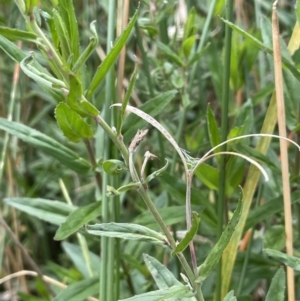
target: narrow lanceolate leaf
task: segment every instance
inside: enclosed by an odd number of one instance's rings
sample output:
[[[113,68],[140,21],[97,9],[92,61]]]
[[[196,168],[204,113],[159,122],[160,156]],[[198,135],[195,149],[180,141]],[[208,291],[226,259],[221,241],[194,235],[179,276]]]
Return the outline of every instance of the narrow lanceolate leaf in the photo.
[[[79,173],[86,173],[91,169],[91,165],[84,159],[80,157],[74,152],[50,137],[38,131],[27,126],[17,122],[9,121],[3,118],[0,118],[0,129],[1,129],[38,148],[42,150],[50,155],[55,158],[59,160],[59,162]]]
[[[85,279],[72,284],[58,294],[53,300],[54,301],[79,301],[86,300],[87,297],[92,296],[98,293],[99,289],[99,277],[92,277],[94,278]]]
[[[59,201],[50,200],[38,198],[23,198],[8,198],[4,199],[5,203],[21,211],[45,221],[55,225],[59,225],[63,223],[66,219],[69,214],[76,209],[76,207]]]
[[[285,299],[285,292],[286,284],[285,277],[285,273],[283,268],[280,268],[276,273],[273,279],[272,280],[269,290],[266,297],[265,301],[284,301]]]
[[[167,240],[165,236],[157,232],[145,227],[136,224],[122,223],[107,223],[103,224],[87,225],[86,229],[88,233],[99,236],[114,237],[126,239],[131,240],[136,240],[149,242],[165,246],[167,245]]]
[[[67,30],[66,25],[62,19],[60,14],[59,13],[55,8],[53,11],[53,19],[55,27],[59,41],[59,44],[62,55],[65,60],[66,61],[67,61],[71,54],[70,42],[69,37]]]
[[[203,263],[198,269],[198,274],[199,276],[196,281],[199,283],[201,283],[207,278],[218,262],[221,257],[224,250],[229,242],[237,224],[239,220],[242,209],[242,198],[241,198],[238,203],[237,207],[232,217],[232,218],[226,227],[220,238],[216,244],[210,252]]]
[[[170,270],[168,269],[155,258],[147,254],[143,254],[144,261],[153,278],[159,289],[166,289],[173,286],[178,285],[178,286],[182,285],[176,278]]]
[[[94,202],[94,203],[81,207],[78,208],[69,215],[64,223],[63,222],[57,231],[54,238],[56,240],[62,240],[66,238],[77,231],[79,229],[85,224],[86,224],[101,214],[101,202]]]
[[[297,271],[300,271],[300,259],[299,257],[291,256],[276,250],[270,249],[265,249],[262,251],[270,257],[276,260],[281,262],[286,265],[292,268]]]
[[[126,28],[118,39],[116,43],[98,68],[90,85],[89,88],[86,93],[86,97],[89,101],[90,100],[99,85],[106,75],[110,68],[117,58],[120,52],[126,43],[137,19],[138,15],[138,10],[137,10]]]
[[[0,26],[0,35],[4,36],[5,37],[11,41],[17,41],[32,42],[36,42],[36,40],[37,36],[33,33],[12,28]]]
[[[166,289],[163,289],[150,292],[143,294],[137,295],[133,297],[125,299],[119,300],[120,301],[161,301],[165,300],[169,298],[189,298],[194,296],[194,293],[190,290],[188,286],[180,286],[176,285]]]
[[[93,137],[93,132],[90,126],[81,118],[79,114],[72,110],[68,105],[64,103],[60,103],[55,110],[55,115],[59,126],[66,137],[73,142],[77,142],[81,139],[88,139]]]
[[[234,24],[222,18],[220,19],[234,30],[236,31],[246,38],[250,39],[257,47],[269,54],[273,55],[273,51],[272,48],[269,47],[264,44],[259,40],[240,28]],[[284,56],[282,56],[282,62],[291,72],[299,81],[300,79],[300,73],[293,63],[288,57]]]
[[[59,9],[63,20],[66,26],[67,31],[70,42],[70,49],[73,56],[74,61],[78,60],[79,52],[79,36],[77,22],[74,8],[72,0],[60,0],[59,3]]]
[[[192,241],[198,230],[200,219],[199,214],[196,212],[192,212],[193,219],[192,220],[192,225],[190,229],[186,234],[185,236],[181,241],[176,247],[174,251],[171,253],[172,255],[173,256],[179,253],[184,251],[188,246],[191,241]]]
[[[34,58],[31,53],[30,55],[26,57],[20,62],[20,66],[23,72],[29,77],[38,83],[39,85],[47,87],[57,91],[63,91],[60,89],[65,89],[66,87],[64,82],[53,77],[47,74],[48,73],[41,72],[34,67],[33,65],[34,61]]]

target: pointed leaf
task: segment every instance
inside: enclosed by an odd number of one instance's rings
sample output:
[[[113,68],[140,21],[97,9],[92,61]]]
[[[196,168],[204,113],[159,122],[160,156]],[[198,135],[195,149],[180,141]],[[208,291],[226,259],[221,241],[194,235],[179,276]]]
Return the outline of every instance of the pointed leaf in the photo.
[[[167,240],[165,236],[157,232],[145,227],[136,224],[114,223],[107,223],[103,224],[86,225],[86,231],[91,234],[94,235],[110,237],[114,237],[132,240],[136,240],[149,242],[165,246],[167,245]]]
[[[181,241],[176,247],[171,254],[173,256],[179,253],[184,251],[188,246],[193,239],[196,234],[197,233],[200,221],[200,219],[199,214],[193,211],[192,214],[193,218],[192,221],[192,225],[190,229],[186,234],[185,236]]]
[[[57,159],[63,164],[79,173],[84,173],[88,172],[91,168],[90,164],[84,159],[80,157],[74,152],[63,145],[57,142],[57,141],[38,131],[22,124],[17,122],[9,121],[3,118],[0,118],[0,129],[7,131],[9,134],[13,135],[26,142],[40,149],[49,154],[53,157]]]
[[[99,277],[92,277],[94,278],[85,279],[72,284],[58,294],[56,296],[53,300],[54,301],[81,301],[86,299],[87,297],[92,296],[98,293],[99,291]]]
[[[291,256],[276,250],[268,249],[264,249],[263,252],[270,257],[275,259],[292,268],[297,271],[300,271],[300,259],[299,257]]]
[[[179,286],[182,285],[176,278],[172,273],[170,270],[169,270],[155,258],[147,254],[143,254],[143,258],[145,263],[153,278],[159,289],[164,289],[177,285]]]
[[[55,110],[55,115],[58,124],[61,129],[66,137],[73,142],[77,142],[81,139],[88,139],[93,137],[93,133],[91,127],[81,118],[79,114],[72,110],[68,105],[64,103],[59,103]]]
[[[283,268],[280,268],[276,273],[273,279],[272,280],[270,287],[266,296],[265,301],[284,301],[285,299],[285,287],[286,289],[285,273]]]
[[[230,221],[223,232],[221,236],[216,244],[210,252],[203,263],[199,268],[198,266],[198,273],[199,277],[195,280],[200,283],[201,283],[206,279],[217,264],[230,240],[232,235],[235,230],[236,225],[237,225],[241,214],[242,208],[242,198],[241,198],[238,203],[237,207]]]
[[[126,28],[118,39],[116,43],[98,68],[90,85],[88,91],[87,89],[86,96],[87,100],[90,100],[99,85],[104,78],[107,73],[112,65],[114,63],[123,47],[125,45],[128,38],[138,17],[138,10],[137,10]]]
[[[77,61],[79,54],[79,38],[78,27],[74,8],[72,0],[60,0],[59,2],[59,6],[60,14],[66,27],[68,34],[68,38],[70,42],[70,47],[71,53],[73,56],[74,61]]]
[[[12,28],[0,26],[0,35],[4,36],[5,37],[11,41],[19,41],[17,40],[28,42],[36,42],[37,36],[33,33]]]
[[[38,198],[25,198],[17,197],[15,198],[8,198],[4,199],[5,203],[23,212],[24,212],[55,225],[59,225],[63,223],[66,219],[68,215],[76,209],[76,207],[59,201],[49,200]]]
[[[179,286],[175,285],[177,286],[172,286],[171,288],[163,289],[142,294],[130,298],[119,300],[120,301],[161,301],[165,300],[169,298],[186,298],[193,297],[194,293],[190,290],[188,286]]]
[[[54,239],[57,240],[62,240],[66,238],[75,232],[79,229],[85,224],[86,224],[92,220],[100,215],[101,215],[101,202],[94,202],[94,203],[84,206],[78,208],[72,212],[71,213],[67,218],[65,222],[61,224],[55,235]]]
[[[69,60],[68,59],[71,55],[72,54],[70,46],[70,41],[66,26],[66,25],[62,19],[61,15],[59,13],[56,9],[53,9],[53,19],[55,27],[59,41],[60,50],[65,61]]]

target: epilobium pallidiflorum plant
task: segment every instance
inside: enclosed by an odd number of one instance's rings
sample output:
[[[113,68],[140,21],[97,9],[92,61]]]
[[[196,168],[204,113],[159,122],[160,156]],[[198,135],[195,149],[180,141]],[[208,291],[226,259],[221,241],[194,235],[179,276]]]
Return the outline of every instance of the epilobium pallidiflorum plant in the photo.
[[[220,259],[238,224],[242,209],[242,197],[222,234],[203,262],[198,262],[194,241],[200,222],[201,213],[193,210],[191,204],[192,180],[200,165],[209,159],[222,155],[238,156],[248,161],[257,167],[268,181],[268,175],[258,162],[250,157],[232,150],[220,151],[220,146],[242,139],[255,136],[280,138],[279,136],[268,134],[251,134],[232,137],[225,142],[217,144],[201,158],[192,158],[185,149],[180,148],[175,139],[162,124],[149,114],[138,108],[128,105],[138,75],[138,63],[135,67],[122,103],[110,103],[109,94],[114,88],[111,71],[115,62],[137,23],[139,11],[135,12],[128,25],[115,42],[109,45],[107,54],[97,69],[90,82],[85,79],[87,75],[86,63],[98,46],[98,38],[96,22],[90,24],[90,40],[85,50],[81,49],[77,22],[73,5],[71,0],[53,1],[51,11],[46,5],[47,10],[39,9],[37,1],[15,0],[17,5],[26,23],[27,31],[1,26],[0,46],[13,60],[19,63],[23,72],[32,79],[56,101],[55,117],[60,128],[66,138],[73,142],[84,142],[90,163],[66,145],[23,124],[5,119],[0,119],[0,128],[51,155],[63,165],[82,175],[93,175],[97,186],[98,195],[102,195],[101,201],[77,208],[73,206],[65,186],[61,184],[65,197],[69,202],[69,206],[43,200],[23,199],[22,204],[33,209],[25,211],[32,214],[41,204],[55,210],[60,210],[64,218],[55,220],[45,216],[41,218],[60,226],[55,235],[55,240],[63,240],[76,232],[88,273],[87,279],[77,282],[84,290],[80,292],[74,285],[57,293],[55,300],[81,300],[99,291],[100,300],[116,300],[125,295],[119,293],[120,269],[124,268],[120,263],[119,253],[122,252],[114,238],[120,238],[153,244],[163,249],[165,253],[178,258],[181,268],[180,279],[154,257],[144,253],[144,261],[159,289],[121,300],[204,300],[201,284],[210,276]],[[167,172],[168,162],[161,169],[146,175],[147,163],[156,156],[147,151],[141,169],[136,168],[134,155],[139,145],[143,140],[147,141],[148,130],[138,130],[128,148],[123,141],[122,131],[126,111],[136,115],[157,129],[170,143],[179,156],[183,167],[186,186],[185,213],[186,217],[186,230],[180,241],[176,240],[150,196],[148,185],[152,180]],[[134,223],[119,223],[117,216],[119,201],[113,201],[128,190],[132,190],[140,195],[159,227],[160,231]],[[194,54],[192,50],[196,40],[194,28],[195,11],[191,10],[184,30],[181,55],[175,54],[163,44],[159,44],[159,49],[175,60],[184,73],[201,57],[203,48]],[[95,275],[83,227],[86,232],[95,235],[101,236],[100,273]],[[97,161],[94,151],[95,124],[101,127],[104,133],[99,141],[103,146],[102,160]],[[95,100],[101,85],[106,77],[106,99],[101,114]],[[12,42],[16,40],[35,43],[39,51],[26,52],[21,50]],[[124,170],[130,175],[131,181],[122,186],[118,185],[118,181],[108,181],[108,177],[120,174]],[[174,91],[154,98],[152,102],[158,106],[167,98],[169,102],[175,94]],[[183,98],[186,97],[187,83],[180,85],[177,80],[176,85]],[[113,24],[114,5],[112,0],[109,6],[109,24]],[[8,198],[7,203],[22,210],[18,199]],[[224,300],[236,300],[232,292],[228,292]],[[102,223],[88,224],[93,220],[101,215]],[[285,277],[283,271],[279,270],[274,279]],[[289,261],[297,259],[284,256],[284,260]],[[208,119],[214,118],[209,108]],[[188,247],[190,251],[190,257],[184,252]],[[273,254],[269,251],[272,256],[279,257],[284,255]],[[110,137],[112,146],[108,140],[102,137]],[[280,137],[298,145],[289,139]],[[116,155],[111,160],[111,153]],[[46,61],[47,67],[43,66]]]

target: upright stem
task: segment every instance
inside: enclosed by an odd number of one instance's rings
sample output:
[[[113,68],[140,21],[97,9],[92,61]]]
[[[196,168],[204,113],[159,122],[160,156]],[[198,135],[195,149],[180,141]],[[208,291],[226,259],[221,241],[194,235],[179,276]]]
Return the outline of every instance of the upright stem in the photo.
[[[229,93],[230,73],[231,51],[231,43],[232,29],[228,26],[226,26],[225,31],[225,47],[224,64],[222,84],[222,103],[221,107],[222,109],[221,132],[221,143],[227,139],[228,127],[228,113]],[[222,234],[223,228],[224,214],[225,192],[225,175],[226,163],[225,156],[221,156],[220,161],[220,171],[219,190],[217,206],[218,224],[217,234],[219,238]],[[216,300],[219,301],[221,300],[222,274],[222,261],[218,264],[216,280]],[[226,19],[232,22],[233,16],[233,0],[226,0]],[[222,146],[220,151],[226,151],[226,145]]]
[[[112,247],[112,243],[111,238],[101,237],[101,260],[100,283],[100,299],[102,300],[113,301],[113,284],[114,261],[111,259],[114,255],[114,248]],[[112,94],[114,87],[113,82],[114,84],[112,70],[109,70],[106,77],[106,84],[105,88],[106,92],[105,104],[103,110],[103,118],[107,121],[108,125],[107,126],[111,124],[111,113],[109,109],[110,105],[112,104],[110,95]],[[109,3],[108,20],[107,45],[106,53],[109,53],[111,45],[111,43],[114,39],[115,17],[115,0],[111,0]],[[104,174],[102,184],[102,219],[104,223],[109,222],[109,210],[108,199],[106,195],[106,188],[108,184],[109,180],[108,174]],[[103,159],[105,160],[109,159],[110,153],[110,142],[107,136],[105,134],[103,144],[105,147],[103,155]]]

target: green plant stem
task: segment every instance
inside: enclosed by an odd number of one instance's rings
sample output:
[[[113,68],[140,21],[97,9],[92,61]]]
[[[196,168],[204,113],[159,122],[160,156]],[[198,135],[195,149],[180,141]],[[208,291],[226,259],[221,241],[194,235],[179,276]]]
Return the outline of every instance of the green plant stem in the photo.
[[[114,291],[115,287],[114,278],[114,268],[115,270],[114,259],[115,252],[114,245],[115,239],[111,238],[107,238],[101,237],[101,250],[106,252],[102,256],[101,267],[104,266],[101,270],[100,279],[100,284],[102,288],[105,292],[105,296],[100,294],[101,300],[114,301]],[[114,93],[115,88],[114,87],[114,74],[112,68],[108,72],[106,77],[105,94],[105,103],[104,108],[103,115],[108,124],[111,124],[112,119],[111,117],[112,113],[110,112],[109,108],[112,103],[112,96]],[[108,17],[108,21],[107,44],[106,52],[109,53],[111,49],[111,43],[114,39],[115,24],[116,2],[115,0],[109,1]],[[111,221],[112,213],[113,208],[109,208],[108,198],[106,194],[106,188],[109,183],[109,175],[104,173],[103,177],[102,198],[102,218],[105,223]],[[109,159],[111,151],[110,141],[108,139],[105,144],[105,149],[103,159],[105,160]],[[101,285],[105,277],[105,285]],[[104,138],[106,141],[106,136]]]
[[[231,50],[231,43],[232,29],[228,26],[226,26],[225,31],[225,46],[224,65],[222,83],[222,105],[221,138],[221,143],[227,139],[228,127],[228,115],[230,80],[230,72]],[[226,157],[221,155],[220,162],[220,172],[219,189],[217,207],[218,223],[217,234],[218,238],[222,235],[223,229],[224,214],[225,194],[225,185]],[[217,266],[216,285],[216,301],[221,301],[222,275],[222,258]],[[226,0],[226,19],[231,22],[233,19],[233,0]],[[221,152],[226,150],[226,145],[221,147]]]
[[[64,69],[63,67],[63,63],[50,41],[47,38],[34,19],[30,20],[27,16],[24,16],[26,21],[30,26],[32,30],[42,41],[48,50],[47,53],[47,59],[50,63],[52,59],[55,62],[54,66],[57,67],[65,83],[69,82],[68,81],[68,77],[67,73]],[[49,58],[51,55],[51,59]]]
[[[173,237],[167,227],[153,203],[145,189],[142,184],[140,185],[138,191],[141,196],[145,202],[149,210],[152,214],[162,231],[166,237],[172,249],[176,249],[176,243]],[[126,165],[134,169],[133,174],[134,179],[138,180],[138,176],[136,171],[133,165],[129,166],[129,156],[128,151],[122,140],[120,140],[114,132],[103,119],[100,115],[94,120],[101,126],[116,145],[120,151],[125,161]],[[196,277],[190,267],[186,259],[182,253],[178,253],[177,256],[183,267],[187,275],[191,282],[192,287],[197,291],[200,289],[195,282]],[[202,299],[196,299],[199,300],[204,300]]]

